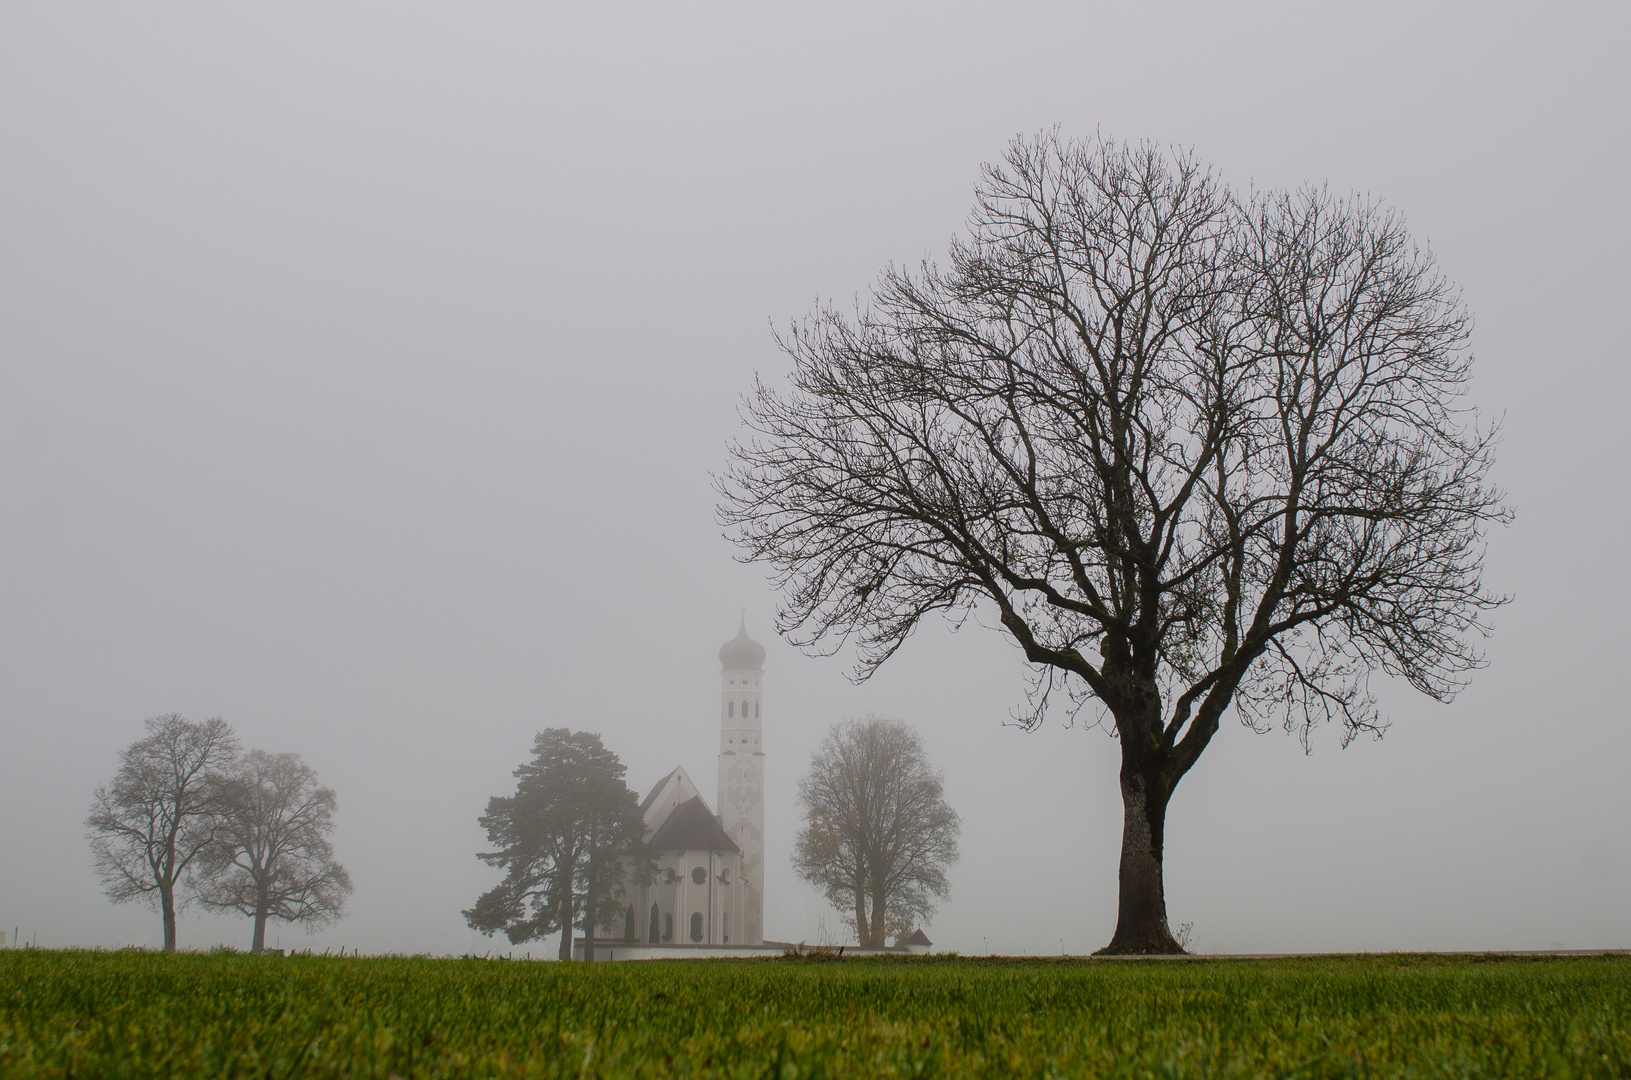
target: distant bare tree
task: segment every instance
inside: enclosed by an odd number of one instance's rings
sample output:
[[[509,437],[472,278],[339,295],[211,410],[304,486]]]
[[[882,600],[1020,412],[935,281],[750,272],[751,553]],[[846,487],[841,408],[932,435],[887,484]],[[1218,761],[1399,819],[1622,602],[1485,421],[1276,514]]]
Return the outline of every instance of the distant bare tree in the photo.
[[[950,893],[944,868],[958,858],[959,815],[944,801],[941,775],[930,767],[918,733],[902,721],[872,717],[835,724],[812,757],[810,769],[798,787],[806,824],[795,839],[794,865],[802,877],[817,885],[855,931],[861,947],[882,947],[889,936],[900,938],[927,921],[939,900]]]
[[[97,788],[87,823],[96,871],[114,903],[146,898],[162,912],[165,951],[177,948],[176,912],[187,898],[178,896],[178,886],[213,840],[216,824],[216,776],[234,759],[239,745],[230,725],[220,717],[196,723],[172,714],[146,720],[147,735],[124,750],[113,783]]]
[[[201,855],[195,877],[198,897],[206,907],[238,911],[253,920],[252,952],[263,953],[268,918],[317,927],[340,918],[352,885],[346,870],[336,861],[328,837],[334,828],[335,792],[319,784],[317,773],[296,754],[253,750],[238,761],[218,780],[215,840]]]
[[[1026,724],[1040,723],[1052,690],[1099,703],[1120,743],[1124,814],[1118,921],[1108,952],[1181,952],[1167,925],[1163,877],[1165,812],[1175,787],[1207,748],[1230,704],[1256,730],[1278,720],[1303,735],[1324,719],[1343,725],[1343,740],[1382,729],[1368,679],[1377,668],[1447,701],[1480,665],[1485,613],[1503,601],[1482,585],[1484,528],[1509,516],[1489,478],[1496,433],[1463,400],[1472,373],[1467,310],[1400,216],[1365,198],[1338,198],[1319,188],[1238,196],[1190,155],[1103,140],[1075,143],[1048,136],[1013,142],[1003,162],[984,169],[967,239],[953,242],[948,268],[888,269],[856,315],[820,309],[779,342],[793,361],[790,391],[758,386],[745,412],[752,435],[734,446],[720,515],[750,558],[771,562],[784,600],[778,628],[797,645],[827,651],[854,639],[863,679],[893,654],[927,614],[989,612],[1038,669]]]

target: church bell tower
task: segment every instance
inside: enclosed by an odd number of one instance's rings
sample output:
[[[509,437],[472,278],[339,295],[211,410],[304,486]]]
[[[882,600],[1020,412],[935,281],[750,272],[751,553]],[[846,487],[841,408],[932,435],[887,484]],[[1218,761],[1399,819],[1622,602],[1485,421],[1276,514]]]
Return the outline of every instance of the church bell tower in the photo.
[[[717,805],[721,826],[741,850],[744,911],[740,913],[743,945],[757,945],[763,943],[764,823],[762,697],[761,687],[765,649],[747,635],[744,612],[738,634],[721,647],[719,654],[722,670],[721,730]]]

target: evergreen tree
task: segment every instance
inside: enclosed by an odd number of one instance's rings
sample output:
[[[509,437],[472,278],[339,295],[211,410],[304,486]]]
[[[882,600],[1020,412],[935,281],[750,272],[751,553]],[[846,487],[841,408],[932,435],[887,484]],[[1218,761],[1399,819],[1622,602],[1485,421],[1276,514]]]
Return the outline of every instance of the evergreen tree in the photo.
[[[536,736],[532,760],[513,772],[518,781],[514,795],[494,797],[479,820],[496,850],[478,855],[485,863],[506,868],[505,880],[480,897],[474,907],[463,912],[470,926],[488,935],[503,931],[512,943],[541,938],[560,930],[560,959],[571,959],[573,928],[582,925],[591,941],[595,927],[609,925],[621,912],[625,877],[648,878],[654,859],[644,843],[644,823],[635,794],[624,783],[625,768],[616,754],[606,749],[597,734],[550,727]]]

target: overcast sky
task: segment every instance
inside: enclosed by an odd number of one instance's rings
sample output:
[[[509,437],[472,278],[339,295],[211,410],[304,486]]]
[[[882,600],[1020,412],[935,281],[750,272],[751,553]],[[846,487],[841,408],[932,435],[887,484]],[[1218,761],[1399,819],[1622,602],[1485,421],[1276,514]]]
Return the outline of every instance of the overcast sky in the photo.
[[[1431,247],[1476,314],[1474,401],[1507,419],[1496,473],[1519,517],[1491,538],[1487,581],[1516,600],[1496,615],[1487,671],[1450,707],[1386,685],[1387,737],[1342,749],[1326,729],[1306,757],[1295,738],[1227,725],[1177,791],[1168,820],[1168,911],[1204,951],[1631,947],[1631,733],[1622,685],[1627,645],[1628,127],[1627,5],[1036,4],[45,3],[0,6],[0,925],[53,946],[162,941],[156,914],[103,899],[82,833],[91,794],[151,715],[226,716],[250,746],[301,753],[339,793],[336,845],[356,884],[348,919],[319,935],[273,928],[278,944],[403,952],[486,950],[458,914],[495,881],[476,819],[545,725],[598,730],[642,792],[677,763],[714,799],[719,644],[735,632],[741,605],[766,659],[768,937],[813,941],[840,921],[790,870],[797,779],[830,722],[873,711],[918,725],[964,823],[963,857],[929,937],[961,952],[1085,953],[1111,937],[1120,824],[1115,742],[1056,721],[1033,735],[1003,725],[1026,685],[1020,654],[994,629],[928,626],[867,685],[846,682],[848,658],[808,659],[773,637],[774,594],[719,534],[711,485],[753,375],[784,376],[770,332],[828,297],[847,304],[885,265],[942,253],[967,216],[980,163],[1045,127],[1191,147],[1236,186],[1319,182],[1385,197]],[[186,916],[181,946],[248,945],[247,921]]]

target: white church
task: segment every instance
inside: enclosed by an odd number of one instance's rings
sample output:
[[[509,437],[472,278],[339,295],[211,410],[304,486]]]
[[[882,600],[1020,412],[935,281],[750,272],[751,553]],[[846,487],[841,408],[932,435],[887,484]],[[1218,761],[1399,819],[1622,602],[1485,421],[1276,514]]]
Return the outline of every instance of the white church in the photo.
[[[781,953],[786,943],[764,940],[764,759],[762,701],[764,648],[747,634],[744,614],[738,634],[720,648],[721,680],[720,729],[716,814],[683,768],[675,768],[654,785],[641,803],[648,841],[658,850],[656,877],[649,885],[627,884],[622,934],[601,930],[592,943],[579,937],[573,951],[578,959],[611,960],[649,959],[664,956],[732,956]]]

